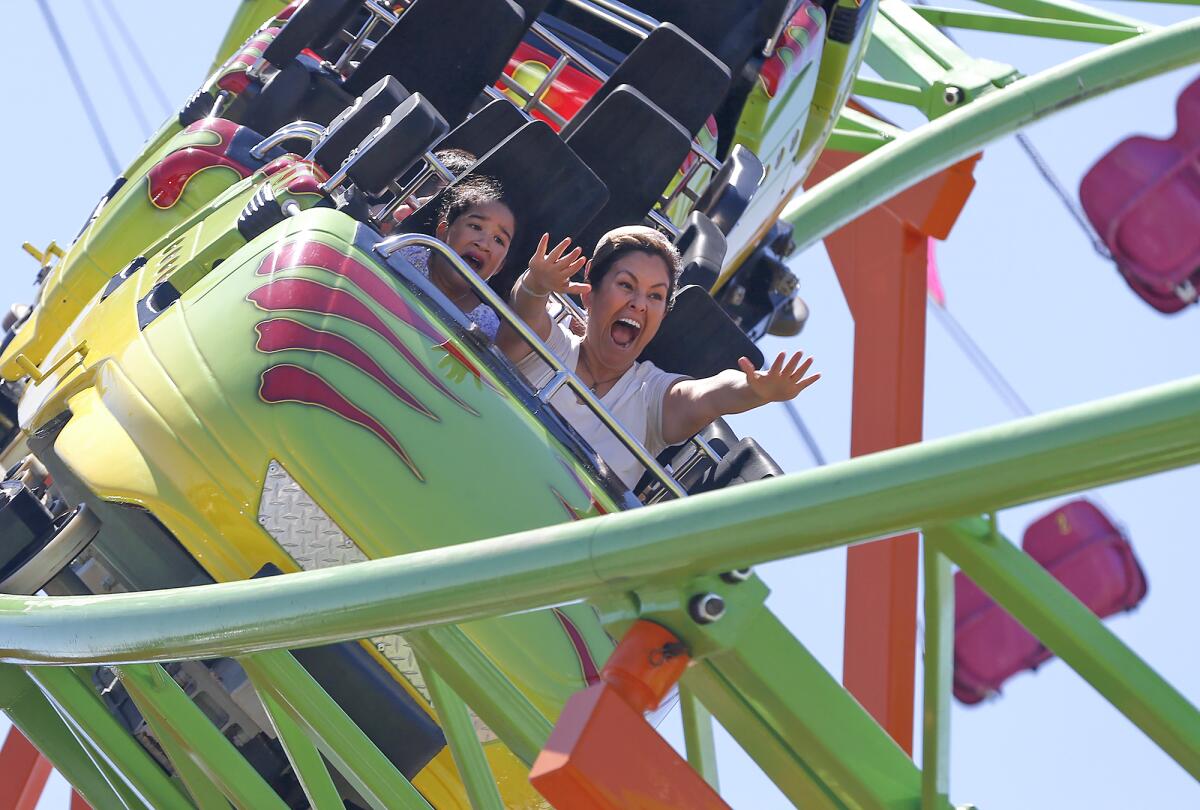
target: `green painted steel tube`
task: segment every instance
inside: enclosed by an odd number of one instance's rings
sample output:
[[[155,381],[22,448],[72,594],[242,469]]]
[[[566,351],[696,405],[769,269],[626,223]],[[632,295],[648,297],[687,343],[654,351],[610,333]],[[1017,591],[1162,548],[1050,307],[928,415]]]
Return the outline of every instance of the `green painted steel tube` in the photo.
[[[854,91],[856,95],[879,99],[912,106],[919,109],[924,107],[926,102],[925,92],[919,87],[906,83],[859,77],[854,80]]]
[[[137,664],[118,667],[118,676],[136,705],[158,735],[169,735],[168,754],[179,768],[178,758],[185,755],[190,763],[182,766],[189,774],[197,770],[218,787],[235,807],[247,810],[286,810],[286,805],[242,755],[173,679],[157,664],[144,665]],[[209,796],[209,787],[198,780],[193,783],[200,796]]]
[[[712,715],[690,688],[681,685],[679,697],[686,751],[688,762],[713,789],[719,792],[719,776],[712,721]]]
[[[75,737],[42,693],[21,668],[13,665],[0,665],[0,709],[45,757],[50,760],[92,807],[120,807],[122,802]]]
[[[503,810],[503,802],[465,703],[438,674],[435,668],[427,666],[422,670],[436,711],[473,810]]]
[[[456,626],[444,626],[406,636],[423,666],[427,663],[441,675],[472,708],[522,762],[531,767],[552,731],[552,724],[495,665],[465,633]]]
[[[734,645],[700,660],[689,668],[681,683],[696,692],[721,723],[797,808],[916,808],[921,798],[921,775],[911,759],[845,689],[841,686],[765,606],[761,606],[738,630]],[[938,810],[950,810],[946,802]]]
[[[875,151],[809,189],[786,207],[782,216],[793,225],[796,244],[801,250],[905,189],[972,154],[991,141],[1087,98],[1196,62],[1200,56],[1195,45],[1200,39],[1200,18],[1181,22],[1090,53],[988,94],[913,131],[910,135]]]
[[[163,770],[108,711],[97,694],[70,669],[55,667],[34,667],[25,671],[52,704],[56,704],[71,720],[84,741],[111,765],[112,771],[120,777],[131,790],[156,809],[188,808],[192,805]]]
[[[1016,13],[1036,17],[1103,24],[1121,25],[1136,29],[1148,30],[1156,27],[1152,25],[1126,16],[1105,11],[1071,0],[979,0],[979,2]]]
[[[933,810],[946,804],[949,798],[950,736],[950,702],[953,672],[954,618],[955,614],[953,576],[949,560],[926,542],[924,549],[924,668],[922,710],[922,810]]]
[[[1200,462],[1200,376],[959,435],[899,448],[745,486],[597,518],[338,568],[184,589],[83,597],[0,596],[0,658],[8,662],[69,663],[206,658],[322,643],[452,623],[632,590],[657,582],[681,582],[690,577],[903,532],[993,510]],[[458,693],[480,712],[473,698],[448,676]]]
[[[1102,44],[1114,44],[1140,35],[1139,31],[1123,26],[1014,16],[982,12],[969,12],[953,9],[924,6],[917,6],[912,10],[935,26],[1037,37]]]
[[[997,534],[987,522],[977,518],[927,532],[927,541],[937,550],[945,554],[1000,605],[1081,676],[1195,778],[1200,779],[1200,712],[1110,631],[1092,612],[1029,556]]]
[[[239,660],[256,689],[267,690],[303,729],[321,752],[373,807],[418,810],[431,810],[428,802],[289,652],[280,650],[266,652]]]
[[[314,743],[309,738],[306,731],[291,716],[269,689],[261,688],[256,691],[309,801],[314,810],[344,810],[345,804],[338,792],[326,765]]]

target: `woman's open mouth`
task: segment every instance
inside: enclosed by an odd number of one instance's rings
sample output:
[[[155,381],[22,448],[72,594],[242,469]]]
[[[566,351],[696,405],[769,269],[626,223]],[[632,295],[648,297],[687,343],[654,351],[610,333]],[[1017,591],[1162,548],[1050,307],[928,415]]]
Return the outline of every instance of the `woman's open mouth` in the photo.
[[[628,348],[634,344],[642,329],[642,324],[631,318],[620,318],[612,324],[610,331],[610,335],[614,342],[622,349]]]

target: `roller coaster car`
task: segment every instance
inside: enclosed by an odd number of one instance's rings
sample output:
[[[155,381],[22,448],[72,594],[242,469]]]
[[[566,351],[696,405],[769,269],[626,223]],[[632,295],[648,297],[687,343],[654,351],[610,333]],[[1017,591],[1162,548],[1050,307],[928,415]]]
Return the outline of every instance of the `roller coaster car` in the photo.
[[[430,238],[441,196],[421,206],[386,240],[396,209],[441,168],[431,153],[441,144],[467,147],[480,157],[467,172],[501,178],[522,229],[509,254],[520,267],[543,231],[593,238],[612,225],[649,219],[675,237],[692,273],[724,274],[739,230],[756,230],[807,167],[800,151],[769,188],[744,184],[751,152],[732,148],[723,178],[707,196],[697,170],[719,170],[691,137],[730,96],[720,49],[691,42],[688,25],[647,24],[647,38],[676,56],[656,63],[654,48],[605,46],[616,61],[580,101],[578,121],[535,122],[505,99],[483,95],[545,4],[496,0],[471,5],[470,32],[444,2],[416,1],[398,16],[379,4],[308,0],[265,26],[202,87],[196,120],[168,122],[107,195],[70,250],[46,272],[37,302],[0,357],[0,368],[20,395],[14,416],[25,438],[6,451],[24,459],[9,472],[0,503],[0,581],[11,593],[94,594],[180,587],[328,567],[506,534],[640,505],[601,460],[432,283],[405,259],[404,246],[437,250],[470,281],[475,276],[448,247]],[[467,806],[412,648],[402,636],[390,635],[305,652],[296,657],[435,806]],[[589,605],[571,606],[460,625],[461,649],[498,672],[551,721],[570,695],[592,683],[614,643]],[[303,801],[286,757],[236,661],[181,663],[171,675],[290,804]],[[703,287],[690,287],[649,351],[665,368],[699,375],[760,354]],[[647,503],[674,491],[701,491],[779,473],[761,447],[718,424],[693,444],[702,460],[677,459],[682,486],[645,459],[652,472]],[[521,764],[490,729],[502,719],[477,705],[476,729],[508,806],[539,807]],[[170,762],[110,671],[94,670],[97,697],[165,768]],[[778,132],[754,131],[759,142],[784,143],[817,106],[815,90],[773,100]],[[680,74],[656,76],[655,67],[705,71],[705,97],[687,98]],[[529,31],[530,41],[560,42],[549,23]],[[346,803],[364,804],[352,787],[337,785]],[[307,158],[282,150],[311,142]],[[502,297],[511,268],[493,278]],[[795,14],[821,14],[806,1]],[[319,120],[294,121],[306,109]]]
[[[1031,524],[1024,534],[1022,548],[1101,619],[1136,607],[1147,594],[1146,580],[1129,541],[1102,511],[1087,500],[1071,501]],[[1051,658],[1053,654],[960,571],[955,576],[955,645],[954,696],[964,704],[975,704],[999,692],[1004,681],[1023,670],[1033,670]]]
[[[1177,100],[1177,130],[1166,140],[1135,136],[1119,143],[1090,169],[1081,182],[1080,195],[1085,212],[1110,251],[1125,281],[1141,298],[1160,312],[1175,313],[1200,299],[1200,99],[1200,80],[1188,86]]]

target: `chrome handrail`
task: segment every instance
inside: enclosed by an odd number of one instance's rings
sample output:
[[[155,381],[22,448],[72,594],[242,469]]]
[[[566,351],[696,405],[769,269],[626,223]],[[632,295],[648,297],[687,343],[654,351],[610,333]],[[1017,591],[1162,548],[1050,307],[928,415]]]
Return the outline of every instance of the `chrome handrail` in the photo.
[[[296,121],[280,128],[250,149],[251,156],[259,160],[263,159],[268,151],[283,142],[291,139],[298,138],[306,140],[312,144],[318,143],[326,134],[326,127],[310,121]]]
[[[565,0],[571,5],[633,36],[644,39],[651,30],[658,25],[658,21],[651,17],[636,11],[614,0]]]
[[[493,309],[501,320],[507,323],[553,372],[552,377],[548,384],[537,389],[538,396],[546,402],[553,393],[542,395],[549,388],[569,387],[575,395],[662,486],[677,497],[686,497],[686,491],[638,441],[615,418],[576,374],[567,369],[542,340],[449,246],[437,239],[423,234],[401,234],[384,239],[374,245],[374,250],[385,260],[404,247],[420,246],[438,251],[470,286],[477,297]]]
[[[369,16],[358,31],[350,36],[347,47],[333,66],[333,70],[340,73],[344,70],[354,56],[361,50],[370,51],[377,42],[369,39],[371,32],[380,23],[384,23],[388,32],[395,25],[399,18],[397,14],[374,0],[366,0],[361,4],[369,12]],[[363,47],[370,42],[371,48]],[[343,29],[342,34],[350,33]]]

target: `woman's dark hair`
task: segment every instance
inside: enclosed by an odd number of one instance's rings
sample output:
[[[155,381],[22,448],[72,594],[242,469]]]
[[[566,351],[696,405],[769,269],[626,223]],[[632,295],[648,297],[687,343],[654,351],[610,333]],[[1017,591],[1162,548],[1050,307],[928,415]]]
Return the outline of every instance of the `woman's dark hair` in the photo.
[[[667,308],[671,309],[681,270],[681,259],[673,244],[664,234],[652,228],[644,226],[624,226],[610,231],[602,236],[596,246],[587,275],[587,280],[593,287],[597,286],[620,257],[632,252],[642,252],[662,259],[667,269],[668,279]]]

